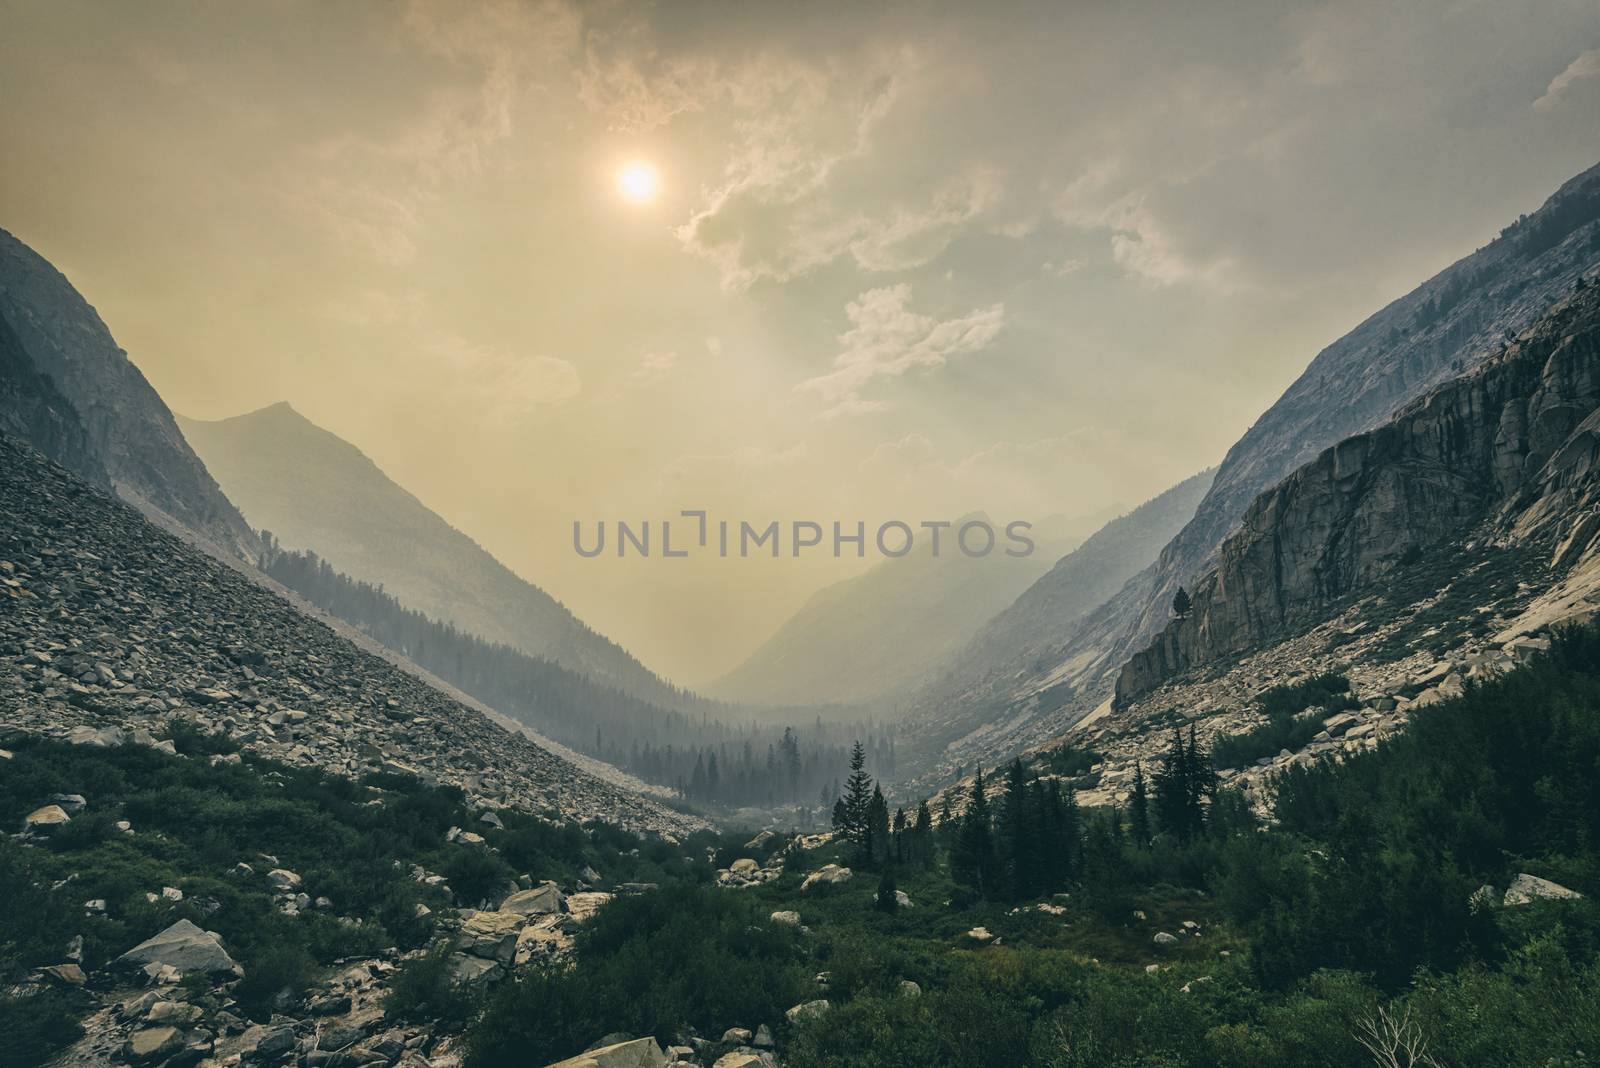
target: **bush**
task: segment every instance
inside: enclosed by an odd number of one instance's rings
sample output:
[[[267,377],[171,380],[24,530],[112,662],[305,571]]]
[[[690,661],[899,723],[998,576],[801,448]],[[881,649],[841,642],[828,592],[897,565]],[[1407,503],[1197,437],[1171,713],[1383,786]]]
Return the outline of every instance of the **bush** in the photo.
[[[477,999],[470,990],[454,982],[450,962],[451,949],[448,941],[440,941],[432,946],[421,956],[405,963],[391,980],[384,1004],[385,1012],[394,1018],[415,1023],[437,1021],[447,1030],[455,1030],[465,1025],[474,1011]]]
[[[601,1034],[617,1031],[669,1040],[685,1024],[705,1034],[719,1034],[730,1026],[776,1025],[808,989],[797,931],[769,923],[751,898],[717,890],[678,886],[615,901],[592,918],[577,934],[575,967],[558,971],[535,970],[496,990],[471,1038],[469,1063],[475,1067],[552,1062],[575,1054]]]

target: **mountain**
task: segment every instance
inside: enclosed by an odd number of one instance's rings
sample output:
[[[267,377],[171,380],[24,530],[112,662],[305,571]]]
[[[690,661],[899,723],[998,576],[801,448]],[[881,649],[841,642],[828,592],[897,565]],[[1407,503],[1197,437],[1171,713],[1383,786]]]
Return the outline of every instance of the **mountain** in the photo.
[[[119,495],[143,508],[158,510],[233,556],[251,560],[260,547],[256,535],[225,496],[185,440],[164,402],[114,339],[95,311],[60,272],[10,233],[0,229],[0,345],[11,351],[5,371],[9,381],[14,373],[28,377],[15,353],[25,354],[35,382],[48,378],[51,389],[75,411],[83,436],[62,428],[65,416],[33,424],[27,438],[72,469],[113,485]]]
[[[42,451],[86,479],[109,488],[109,478],[102,458],[89,442],[87,433],[77,412],[48,376],[40,374],[8,323],[0,317],[0,430],[33,443]]]
[[[1178,585],[1192,581],[1256,496],[1336,442],[1384,422],[1413,399],[1484,360],[1508,338],[1524,330],[1573,287],[1576,280],[1600,258],[1600,168],[1600,163],[1565,183],[1538,211],[1511,224],[1489,245],[1459,261],[1371,317],[1325,350],[1230,450],[1194,518],[1162,552],[1152,590],[1131,615],[1131,629],[1116,642],[1118,651],[1125,654],[1149,641],[1168,621],[1167,609]]]
[[[1144,570],[1085,620],[1053,631],[1055,653],[1015,682],[1003,699],[961,707],[917,706],[908,728],[935,717],[947,722],[946,733],[991,727],[975,738],[975,757],[1042,741],[1110,698],[1123,663],[1150,643],[1167,623],[1177,587],[1192,584],[1256,496],[1338,441],[1380,425],[1403,406],[1439,384],[1471,370],[1541,316],[1600,258],[1600,164],[1565,183],[1534,213],[1518,219],[1489,243],[1382,309],[1318,354],[1278,401],[1231,448],[1193,516]],[[954,750],[936,757],[947,767],[963,755]]]
[[[1122,668],[1116,689],[1119,704],[1141,697],[1166,679],[1195,667],[1225,661],[1322,621],[1345,597],[1381,583],[1398,590],[1424,559],[1453,558],[1449,586],[1473,586],[1486,559],[1514,553],[1514,572],[1496,577],[1501,587],[1513,578],[1527,589],[1546,589],[1586,559],[1600,532],[1600,287],[1590,286],[1552,310],[1519,338],[1471,372],[1429,392],[1379,428],[1340,441],[1254,501],[1193,592],[1192,607]],[[1478,616],[1492,599],[1492,591],[1480,588],[1471,609]],[[1460,625],[1458,620],[1440,619],[1437,626]]]
[[[739,667],[707,688],[708,695],[736,701],[806,704],[852,703],[891,698],[923,680],[930,669],[962,646],[984,622],[1005,607],[1106,518],[1102,515],[1071,520],[1055,518],[1037,523],[1031,533],[1037,547],[1028,557],[1008,557],[998,552],[979,559],[948,551],[934,558],[930,541],[923,541],[904,557],[884,560],[861,575],[832,584],[819,591]],[[955,521],[954,527],[983,516],[967,516]]]
[[[198,551],[9,435],[0,435],[0,604],[0,730],[98,745],[145,744],[173,729],[217,736],[255,755],[353,777],[386,769],[459,786],[474,805],[512,805],[531,812],[555,811],[574,821],[597,817],[642,830],[683,831],[699,824],[579,770],[309,617],[244,573]]]
[[[911,698],[918,730],[906,732],[908,752],[935,753],[973,731],[987,733],[986,711],[1007,709],[1019,683],[1034,681],[1058,660],[1060,638],[1148,566],[1158,551],[1191,516],[1215,472],[1207,469],[1105,525],[1074,550],[1062,557],[1011,604],[984,624],[965,645],[941,665],[941,672]]]
[[[391,479],[354,446],[304,418],[285,402],[220,421],[179,420],[184,434],[252,525],[271,534],[283,548],[309,550],[349,577],[381,586],[407,607],[478,636],[550,660],[640,698],[668,705],[682,704],[685,695],[648,670],[618,645],[586,626],[558,601],[512,572],[469,537],[452,526]]]

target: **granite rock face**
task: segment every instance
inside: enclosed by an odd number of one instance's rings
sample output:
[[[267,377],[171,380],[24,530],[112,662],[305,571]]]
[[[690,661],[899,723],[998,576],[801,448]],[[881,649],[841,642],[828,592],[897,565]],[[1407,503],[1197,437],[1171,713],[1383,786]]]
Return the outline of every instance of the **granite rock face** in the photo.
[[[1125,653],[1140,647],[1165,626],[1174,591],[1201,573],[1230,531],[1240,524],[1257,496],[1335,444],[1387,421],[1410,402],[1492,357],[1507,336],[1519,334],[1534,324],[1600,260],[1600,167],[1599,163],[1565,183],[1537,211],[1506,228],[1497,239],[1378,312],[1315,357],[1306,370],[1230,450],[1193,519],[1162,552],[1150,588],[1121,647]]]
[[[0,735],[17,730],[93,745],[157,744],[177,722],[231,737],[245,749],[288,763],[354,776],[387,767],[410,769],[426,779],[460,786],[481,808],[513,807],[580,820],[599,818],[640,831],[680,833],[702,824],[590,775],[338,634],[251,578],[184,543],[11,436],[0,433]]]
[[[1194,589],[1191,613],[1170,623],[1153,644],[1126,663],[1116,687],[1119,702],[1136,698],[1180,671],[1232,657],[1320,621],[1341,597],[1383,580],[1409,554],[1437,553],[1475,537],[1523,542],[1567,536],[1555,560],[1568,565],[1581,557],[1600,529],[1596,474],[1600,450],[1600,287],[1588,287],[1562,303],[1477,369],[1428,393],[1381,427],[1340,441],[1252,503],[1239,528],[1220,546],[1215,565]]]
[[[234,555],[252,560],[259,548],[257,536],[226,497],[185,440],[164,402],[114,339],[102,319],[60,272],[12,234],[0,229],[0,318],[5,325],[0,348],[10,339],[76,412],[84,439],[37,424],[26,437],[48,455],[80,473],[89,474],[84,442],[107,480],[129,501],[160,511]]]
[[[109,488],[109,479],[103,459],[92,445],[76,410],[48,375],[40,373],[7,321],[0,316],[0,430],[33,443],[42,451],[89,481]]]
[[[1493,357],[1506,338],[1526,330],[1600,262],[1600,165],[1569,180],[1536,211],[1506,228],[1498,238],[1376,313],[1316,356],[1301,376],[1232,447],[1192,517],[1143,570],[1087,614],[1075,613],[1063,622],[1043,618],[1029,642],[1038,653],[1007,668],[990,688],[945,693],[917,716],[941,727],[943,749],[924,755],[918,769],[942,784],[955,766],[991,760],[1044,743],[1096,712],[1113,693],[1123,664],[1154,640],[1168,623],[1174,593],[1181,584],[1192,591],[1198,576],[1215,563],[1220,544],[1239,525],[1255,498],[1338,442],[1384,423],[1409,402]]]

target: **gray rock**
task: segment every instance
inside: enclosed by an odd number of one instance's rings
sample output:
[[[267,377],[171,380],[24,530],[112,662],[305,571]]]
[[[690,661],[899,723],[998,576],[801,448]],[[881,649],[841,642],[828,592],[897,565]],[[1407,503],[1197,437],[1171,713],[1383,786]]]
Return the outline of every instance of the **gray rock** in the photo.
[[[1502,904],[1509,907],[1525,905],[1540,900],[1577,899],[1582,898],[1582,894],[1569,888],[1545,879],[1525,873],[1519,873],[1503,895]]]
[[[23,825],[25,830],[47,832],[70,822],[71,817],[60,805],[51,804],[39,808],[30,813],[24,818]]]
[[[123,1057],[135,1063],[150,1062],[166,1058],[182,1049],[185,1043],[183,1033],[171,1025],[141,1029],[130,1035],[122,1048]]]
[[[787,1010],[785,1014],[787,1020],[792,1024],[817,1019],[826,1014],[831,1008],[830,1002],[825,999],[817,999],[798,1004]]]
[[[817,885],[834,885],[849,881],[853,876],[853,872],[850,868],[830,863],[806,875],[801,886],[802,891],[808,890]]]
[[[662,1068],[669,1063],[666,1055],[653,1038],[642,1038],[606,1046],[547,1066],[547,1068]]]
[[[565,897],[554,882],[547,881],[535,888],[516,892],[500,903],[500,911],[528,916],[558,913],[564,911]]]
[[[243,969],[228,955],[214,935],[202,930],[186,918],[178,921],[157,935],[134,947],[115,960],[115,965],[136,967],[167,966],[185,975],[197,973],[215,975],[222,974],[243,975]]]

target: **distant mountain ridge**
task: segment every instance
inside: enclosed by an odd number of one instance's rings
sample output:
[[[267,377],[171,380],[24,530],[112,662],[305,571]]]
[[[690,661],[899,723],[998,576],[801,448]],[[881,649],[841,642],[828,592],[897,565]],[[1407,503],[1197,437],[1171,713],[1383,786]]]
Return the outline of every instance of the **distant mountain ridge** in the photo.
[[[159,510],[232,555],[251,560],[260,547],[255,533],[226,497],[180,433],[166,404],[114,339],[97,313],[56,268],[9,232],[0,229],[0,318],[38,375],[45,376],[74,409],[83,428],[86,445],[61,460],[80,474],[84,463],[96,463],[119,494],[138,505]]]
[[[827,586],[815,594],[740,666],[706,688],[709,695],[733,701],[830,704],[888,700],[924,680],[934,666],[961,647],[985,621],[1004,608],[1066,552],[1074,548],[1107,517],[1104,513],[1077,519],[1053,518],[1035,524],[1030,535],[1037,545],[1028,557],[1007,557],[1001,549],[981,559],[950,551],[935,559],[926,540],[905,557],[884,560],[862,574]],[[985,517],[974,515],[955,520],[955,525]]]
[[[285,548],[311,550],[344,575],[381,586],[407,607],[476,635],[552,661],[639,698],[674,708],[690,697],[654,674],[619,646],[581,622],[556,599],[519,576],[397,484],[356,447],[303,417],[285,401],[246,414],[213,422],[178,417],[184,434],[249,520]]]
[[[1037,682],[1042,672],[1057,663],[1062,637],[1144,569],[1158,550],[1193,514],[1194,508],[1209,487],[1215,468],[1196,474],[1103,527],[1066,555],[1004,610],[993,617],[910,699],[918,733],[907,743],[906,750],[929,757],[973,732],[985,735],[996,726],[988,712],[1007,712],[1021,685]]]

